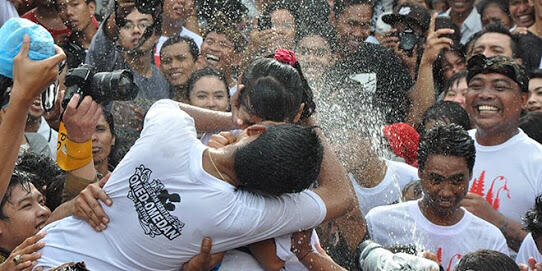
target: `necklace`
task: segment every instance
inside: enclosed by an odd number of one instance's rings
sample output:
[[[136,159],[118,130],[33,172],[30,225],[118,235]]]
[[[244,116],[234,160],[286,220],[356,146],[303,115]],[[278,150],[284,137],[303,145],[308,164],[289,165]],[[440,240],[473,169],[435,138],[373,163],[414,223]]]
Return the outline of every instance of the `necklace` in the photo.
[[[218,169],[214,162],[210,151],[208,151],[209,157],[212,164],[214,168],[217,172],[221,178],[221,179],[225,181],[226,180],[219,170]]]

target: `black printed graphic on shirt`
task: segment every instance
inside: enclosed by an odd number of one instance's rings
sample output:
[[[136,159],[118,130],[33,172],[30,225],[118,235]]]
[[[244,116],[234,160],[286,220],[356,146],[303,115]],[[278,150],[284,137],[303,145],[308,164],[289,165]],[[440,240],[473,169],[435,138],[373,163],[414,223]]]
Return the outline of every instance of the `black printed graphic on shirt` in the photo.
[[[142,165],[136,168],[135,172],[129,179],[130,192],[128,194],[128,198],[132,200],[137,211],[139,220],[145,234],[153,238],[156,236],[163,235],[170,240],[172,240],[180,236],[183,228],[185,224],[180,221],[177,217],[170,214],[170,212],[175,210],[177,204],[180,204],[181,198],[179,194],[175,193],[170,194],[164,187],[160,180],[156,179],[151,179],[152,170]]]

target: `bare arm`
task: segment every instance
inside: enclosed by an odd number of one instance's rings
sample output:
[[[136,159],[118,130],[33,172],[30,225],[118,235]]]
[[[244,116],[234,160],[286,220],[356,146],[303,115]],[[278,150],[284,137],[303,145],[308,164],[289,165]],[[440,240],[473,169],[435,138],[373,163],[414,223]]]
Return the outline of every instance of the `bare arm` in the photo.
[[[180,109],[184,111],[194,119],[195,124],[197,132],[205,132],[224,131],[233,130],[239,128],[232,122],[232,114],[228,112],[221,112],[202,108],[183,103],[179,103]]]
[[[284,266],[285,262],[280,259],[276,254],[276,245],[274,239],[268,239],[256,243],[250,244],[249,248],[252,254],[260,264],[266,271],[281,270]]]
[[[316,250],[314,252],[311,242],[311,238],[312,230],[308,230],[300,232],[294,233],[292,236],[292,247],[291,249],[302,264],[309,270],[320,270],[318,271],[327,270],[346,270],[339,265],[322,249],[318,243],[315,244]]]

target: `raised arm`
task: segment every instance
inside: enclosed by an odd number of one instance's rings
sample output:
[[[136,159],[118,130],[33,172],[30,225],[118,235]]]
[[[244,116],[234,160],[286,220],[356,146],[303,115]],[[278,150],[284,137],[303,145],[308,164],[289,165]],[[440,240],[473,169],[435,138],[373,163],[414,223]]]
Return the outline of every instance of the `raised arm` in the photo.
[[[180,109],[184,111],[194,119],[195,124],[197,132],[205,132],[226,131],[233,130],[239,128],[232,122],[232,113],[226,112],[221,112],[202,108],[178,102]]]

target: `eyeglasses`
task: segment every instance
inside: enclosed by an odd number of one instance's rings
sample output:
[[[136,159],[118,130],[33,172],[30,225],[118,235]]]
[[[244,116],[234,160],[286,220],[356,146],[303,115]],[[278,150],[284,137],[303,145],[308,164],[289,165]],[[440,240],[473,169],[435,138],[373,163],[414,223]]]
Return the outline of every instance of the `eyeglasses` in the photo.
[[[139,30],[144,31],[153,24],[149,23],[143,23],[135,24],[128,22],[123,26],[122,25],[122,29],[127,30],[133,30],[136,26]]]

